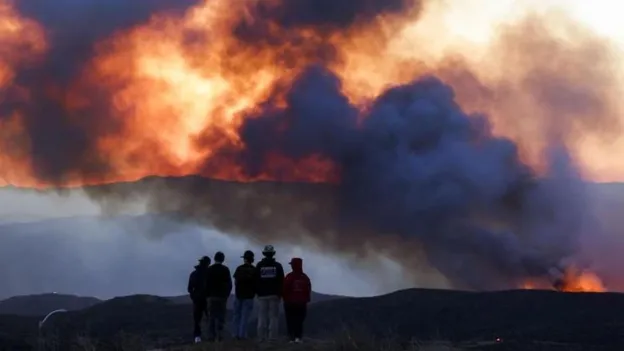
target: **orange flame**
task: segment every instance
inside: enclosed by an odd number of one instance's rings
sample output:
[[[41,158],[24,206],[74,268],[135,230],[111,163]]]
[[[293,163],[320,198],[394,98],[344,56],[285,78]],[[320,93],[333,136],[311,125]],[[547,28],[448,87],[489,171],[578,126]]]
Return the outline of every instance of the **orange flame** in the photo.
[[[565,292],[606,292],[607,290],[603,284],[602,280],[594,273],[586,270],[578,270],[574,268],[567,269],[555,286],[545,281],[525,281],[521,286],[522,289],[538,290],[549,290],[554,289]]]
[[[575,271],[567,271],[564,277],[564,283],[562,287],[562,291],[571,292],[605,292],[606,290],[600,278],[595,274],[591,272],[587,271],[573,272]]]

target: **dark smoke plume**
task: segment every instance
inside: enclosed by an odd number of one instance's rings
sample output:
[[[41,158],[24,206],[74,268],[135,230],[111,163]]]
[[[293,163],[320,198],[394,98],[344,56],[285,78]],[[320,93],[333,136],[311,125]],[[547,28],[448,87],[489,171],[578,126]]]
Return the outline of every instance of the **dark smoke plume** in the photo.
[[[509,279],[545,275],[574,249],[565,239],[575,229],[574,208],[566,208],[567,219],[557,218],[565,205],[559,197],[570,189],[556,189],[562,179],[551,185],[537,180],[531,170],[519,160],[517,149],[512,141],[492,135],[487,119],[483,116],[469,116],[455,103],[453,90],[435,77],[425,77],[407,85],[391,88],[374,101],[363,117],[340,92],[340,80],[324,69],[315,66],[302,74],[287,95],[287,107],[282,109],[267,105],[260,114],[247,120],[241,134],[247,145],[247,164],[253,172],[255,164],[272,152],[279,152],[295,159],[321,154],[339,165],[342,180],[337,190],[340,205],[335,220],[346,218],[380,233],[396,233],[408,240],[416,240],[424,245],[433,263],[456,282],[475,288],[484,286],[484,282],[474,279],[483,273],[482,266],[489,267],[498,275]],[[542,242],[558,242],[557,252],[539,246]],[[549,174],[557,179],[569,174]],[[566,172],[569,164],[557,165]]]
[[[283,0],[273,1],[256,1],[249,10],[252,23],[276,23],[285,28],[316,27],[322,29],[345,29],[359,22],[369,22],[375,20],[378,16],[386,14],[401,14],[415,5],[413,0],[346,0],[342,1],[322,0]]]
[[[233,35],[248,45],[280,47],[287,47],[308,48],[306,55],[325,62],[337,59],[335,50],[328,39],[333,34],[348,34],[349,30],[365,27],[369,30],[373,29],[377,20],[382,16],[404,17],[410,14],[413,19],[421,9],[421,0],[346,0],[342,1],[322,0],[271,0],[253,2],[248,6],[246,14],[233,27]],[[285,51],[281,60],[285,62],[292,60]],[[393,22],[400,26],[401,20],[385,22],[387,27]],[[306,30],[311,30],[315,33],[312,39]],[[309,49],[311,41],[314,47]]]

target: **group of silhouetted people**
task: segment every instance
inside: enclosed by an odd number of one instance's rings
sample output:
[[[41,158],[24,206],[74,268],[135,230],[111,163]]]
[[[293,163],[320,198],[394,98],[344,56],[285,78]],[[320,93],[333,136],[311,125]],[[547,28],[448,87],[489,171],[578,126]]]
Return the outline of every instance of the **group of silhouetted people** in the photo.
[[[202,257],[189,278],[188,291],[193,302],[194,338],[196,343],[201,342],[201,322],[204,315],[208,318],[209,330],[209,341],[223,341],[227,310],[227,303],[234,284],[235,298],[233,306],[232,336],[240,340],[248,338],[247,327],[254,309],[255,301],[257,301],[257,337],[260,341],[278,339],[280,307],[283,301],[284,312],[290,341],[294,343],[301,342],[308,304],[311,297],[311,283],[309,278],[303,271],[303,263],[301,258],[293,258],[290,262],[292,271],[285,276],[283,266],[276,260],[274,246],[268,245],[262,251],[263,259],[254,266],[254,253],[248,250],[242,255],[243,264],[237,267],[233,275],[234,283],[228,267],[224,265],[225,255],[221,252],[216,252],[213,264],[208,256]]]

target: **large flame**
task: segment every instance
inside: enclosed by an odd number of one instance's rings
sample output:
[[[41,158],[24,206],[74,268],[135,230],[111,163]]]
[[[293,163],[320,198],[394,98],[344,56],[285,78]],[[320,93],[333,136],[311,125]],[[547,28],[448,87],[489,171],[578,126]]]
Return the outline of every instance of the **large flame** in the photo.
[[[521,284],[520,288],[527,289],[537,289],[548,290],[552,289],[565,292],[605,292],[607,290],[602,281],[597,275],[590,271],[584,270],[579,270],[574,268],[570,268],[564,272],[563,276],[555,282],[537,281],[527,281]]]

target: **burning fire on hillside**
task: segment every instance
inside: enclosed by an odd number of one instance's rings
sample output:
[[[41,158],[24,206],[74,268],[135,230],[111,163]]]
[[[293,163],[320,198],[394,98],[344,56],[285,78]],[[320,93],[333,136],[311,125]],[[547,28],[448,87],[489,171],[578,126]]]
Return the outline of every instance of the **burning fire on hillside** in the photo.
[[[424,251],[423,259],[457,286],[479,289],[511,285],[518,281],[545,281],[551,268],[578,252],[574,239],[582,234],[586,206],[581,189],[584,172],[601,175],[612,149],[600,153],[604,139],[617,133],[623,107],[619,99],[622,86],[610,42],[560,12],[509,4],[513,16],[468,13],[465,8],[432,0],[366,0],[345,2],[343,7],[327,0],[183,0],[137,1],[138,6],[125,10],[120,0],[91,0],[56,13],[40,0],[0,1],[0,184],[37,188],[79,186],[137,180],[149,176],[178,176],[193,175],[239,182],[264,181],[328,184],[329,196],[307,191],[300,199],[291,194],[254,196],[215,191],[201,198],[195,188],[153,200],[155,209],[175,203],[183,215],[200,207],[220,230],[275,237],[287,227],[318,239],[335,251],[355,251],[365,230],[370,240],[393,235],[395,248],[405,246]],[[557,286],[564,291],[599,291],[605,289],[590,272],[569,270]],[[485,225],[474,217],[502,224],[501,228]],[[477,277],[480,270],[488,271],[492,279]]]
[[[572,268],[564,272],[562,277],[556,279],[552,282],[548,283],[549,282],[540,283],[532,281],[528,281],[522,284],[521,288],[526,289],[554,290],[562,292],[606,292],[607,290],[604,286],[600,278],[595,274],[589,271],[578,271]]]

